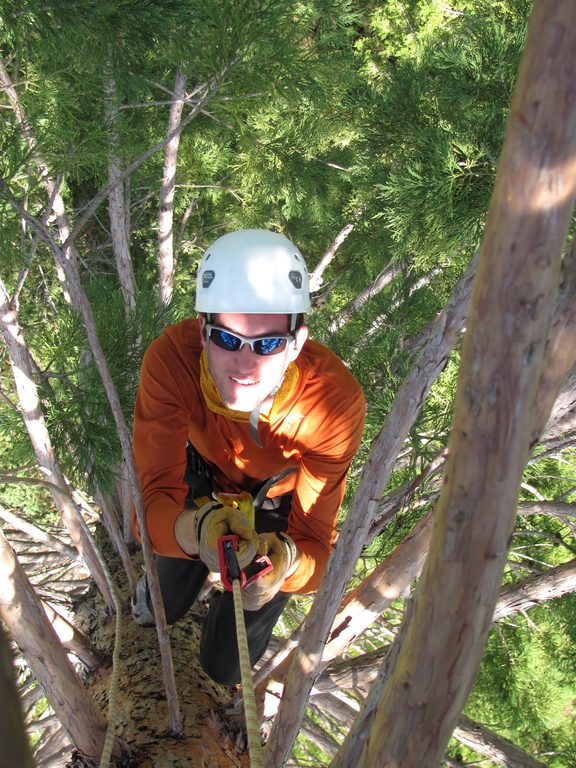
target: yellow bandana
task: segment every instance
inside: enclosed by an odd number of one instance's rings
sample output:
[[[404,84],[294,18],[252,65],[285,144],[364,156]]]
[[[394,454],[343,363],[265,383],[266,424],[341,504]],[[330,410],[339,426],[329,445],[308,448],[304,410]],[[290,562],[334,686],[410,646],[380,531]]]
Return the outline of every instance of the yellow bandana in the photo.
[[[200,359],[200,383],[202,391],[209,409],[234,421],[249,421],[250,413],[230,409],[223,403],[219,392],[210,373],[206,353],[203,349]],[[293,392],[297,383],[299,374],[297,365],[292,361],[288,366],[281,384],[274,397],[272,408],[267,418],[271,421]]]

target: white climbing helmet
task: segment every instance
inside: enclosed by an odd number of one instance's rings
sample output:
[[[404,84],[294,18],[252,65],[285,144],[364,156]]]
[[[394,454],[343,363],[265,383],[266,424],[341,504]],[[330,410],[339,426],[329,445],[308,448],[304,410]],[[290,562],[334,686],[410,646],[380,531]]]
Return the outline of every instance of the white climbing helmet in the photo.
[[[260,229],[237,230],[219,238],[205,251],[198,272],[195,308],[201,313],[294,314],[307,312],[310,308],[309,278],[304,258],[296,246],[280,234]]]

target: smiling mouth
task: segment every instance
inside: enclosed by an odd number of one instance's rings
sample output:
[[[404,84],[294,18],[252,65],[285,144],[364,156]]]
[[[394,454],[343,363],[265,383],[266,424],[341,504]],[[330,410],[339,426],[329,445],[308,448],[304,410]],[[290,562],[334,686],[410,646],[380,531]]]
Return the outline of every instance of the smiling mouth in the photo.
[[[241,386],[252,386],[258,383],[258,381],[254,380],[249,380],[241,379],[234,377],[230,377],[233,382]]]

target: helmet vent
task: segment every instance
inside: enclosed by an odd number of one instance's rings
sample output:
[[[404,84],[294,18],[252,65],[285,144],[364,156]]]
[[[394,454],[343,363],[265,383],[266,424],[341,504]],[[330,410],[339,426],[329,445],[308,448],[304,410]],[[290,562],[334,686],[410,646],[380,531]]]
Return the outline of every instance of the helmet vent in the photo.
[[[293,286],[297,289],[301,289],[303,284],[302,275],[300,271],[291,270],[288,275],[289,279]]]
[[[214,279],[215,275],[214,270],[205,270],[202,275],[202,287],[207,288],[211,285]]]

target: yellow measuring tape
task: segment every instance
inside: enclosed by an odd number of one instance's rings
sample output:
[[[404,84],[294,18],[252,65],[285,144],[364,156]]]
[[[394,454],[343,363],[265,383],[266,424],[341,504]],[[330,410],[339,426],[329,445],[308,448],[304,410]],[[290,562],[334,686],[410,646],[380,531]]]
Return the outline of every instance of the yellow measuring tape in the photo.
[[[264,768],[264,754],[260,737],[260,729],[252,678],[250,657],[245,623],[241,590],[240,570],[238,565],[235,550],[232,548],[227,551],[232,558],[231,565],[232,570],[229,574],[233,595],[238,648],[241,674],[242,691],[247,732],[248,748],[251,768]],[[217,493],[213,495],[220,503],[240,509],[246,513],[253,527],[256,515],[251,494],[247,492],[236,494]],[[227,558],[222,554],[224,562]],[[221,551],[224,553],[224,544]]]
[[[251,667],[243,608],[240,581],[235,578],[232,583],[237,636],[243,694],[244,709],[247,729],[248,746],[251,768],[264,768],[264,754],[260,737],[260,730],[253,684],[251,673]]]

